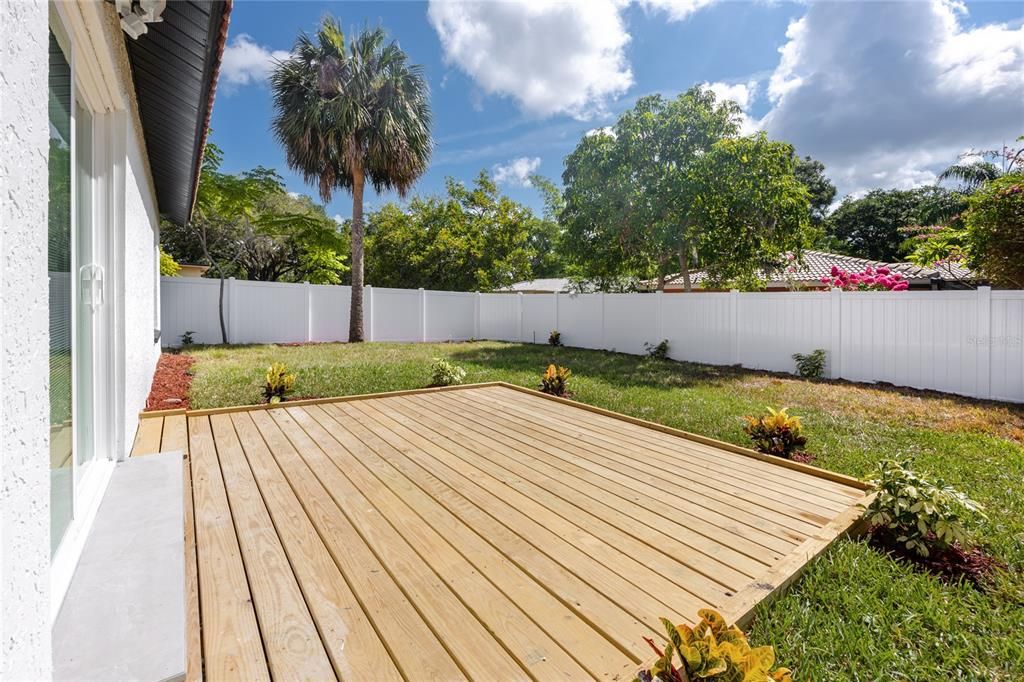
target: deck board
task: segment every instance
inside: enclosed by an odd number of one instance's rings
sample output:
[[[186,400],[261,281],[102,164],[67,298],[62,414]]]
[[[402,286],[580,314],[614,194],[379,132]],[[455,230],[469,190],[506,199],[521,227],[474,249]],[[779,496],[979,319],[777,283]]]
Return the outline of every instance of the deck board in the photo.
[[[484,385],[285,403],[278,406],[166,413],[141,420],[136,451],[181,450],[186,453],[186,543],[189,679],[583,679],[628,680],[651,652],[643,637],[662,640],[659,617],[692,622],[701,606],[715,607],[730,620],[746,621],[757,604],[794,580],[806,563],[857,522],[866,487],[837,474],[771,460],[728,444],[504,385]]]

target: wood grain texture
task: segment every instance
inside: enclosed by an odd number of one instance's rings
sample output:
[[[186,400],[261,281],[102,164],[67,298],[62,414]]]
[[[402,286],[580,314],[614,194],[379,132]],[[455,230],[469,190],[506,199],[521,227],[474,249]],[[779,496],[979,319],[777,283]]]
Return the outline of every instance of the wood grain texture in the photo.
[[[179,450],[187,453],[188,449],[187,428],[186,416],[183,414],[169,416],[164,418],[160,447],[160,452],[166,452]]]
[[[220,467],[213,435],[208,417],[189,418],[189,437],[192,461],[192,482],[203,643],[204,673],[209,680],[270,680],[270,673],[264,649]]]
[[[717,607],[728,619],[745,624],[758,604],[785,589],[831,542],[856,527],[867,495],[861,483],[811,467],[793,466],[734,446],[499,383],[285,403],[277,406],[188,412],[185,444],[180,448],[180,414],[144,420],[159,423],[158,448],[189,451],[192,496],[186,498],[186,584],[186,598],[197,617],[189,621],[189,679],[356,679],[627,679],[650,654],[644,636],[663,641],[659,617],[692,623],[699,607]],[[152,442],[154,427],[138,441]]]
[[[138,456],[152,454],[160,453],[161,436],[164,420],[160,418],[141,419],[138,426],[130,456]]]

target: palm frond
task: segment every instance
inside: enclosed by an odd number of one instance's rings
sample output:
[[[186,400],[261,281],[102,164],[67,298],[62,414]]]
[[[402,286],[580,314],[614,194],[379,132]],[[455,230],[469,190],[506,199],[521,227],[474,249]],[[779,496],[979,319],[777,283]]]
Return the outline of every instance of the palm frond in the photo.
[[[989,181],[998,178],[1002,173],[1001,169],[993,163],[985,161],[976,161],[969,163],[960,163],[949,166],[938,176],[938,180],[956,180],[964,189],[973,190]]]

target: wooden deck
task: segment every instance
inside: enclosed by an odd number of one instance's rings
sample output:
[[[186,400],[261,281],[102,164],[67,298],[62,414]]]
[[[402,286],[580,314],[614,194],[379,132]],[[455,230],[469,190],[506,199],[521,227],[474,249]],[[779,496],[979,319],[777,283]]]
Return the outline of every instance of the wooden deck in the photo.
[[[161,413],[141,421],[134,454],[178,448],[186,452],[186,540],[189,678],[228,679],[629,679],[651,653],[643,637],[661,638],[660,615],[678,622],[692,621],[700,607],[713,606],[731,621],[746,622],[758,602],[791,582],[809,560],[857,522],[866,487],[853,479],[505,384],[482,385],[217,410]]]

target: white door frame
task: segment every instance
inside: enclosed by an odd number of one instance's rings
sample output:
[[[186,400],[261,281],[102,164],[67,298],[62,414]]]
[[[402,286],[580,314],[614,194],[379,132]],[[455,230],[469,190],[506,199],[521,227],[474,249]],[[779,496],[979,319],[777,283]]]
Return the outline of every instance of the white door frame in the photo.
[[[123,242],[126,118],[123,111],[97,110],[96,103],[103,101],[87,65],[82,74],[77,67],[80,63],[88,64],[89,45],[83,50],[76,38],[83,34],[80,18],[64,4],[51,5],[50,27],[66,52],[71,69],[72,135],[71,183],[72,245],[72,379],[73,430],[72,481],[73,517],[51,561],[51,622],[55,620],[65,596],[104,493],[122,449],[123,397],[118,398],[119,365],[123,379],[123,333],[119,334],[121,310],[115,292],[124,290],[117,285],[123,278]],[[76,111],[79,105],[89,108],[92,120],[92,174],[91,249],[92,263],[103,271],[103,301],[94,314],[92,354],[92,386],[82,387],[77,379],[78,317],[82,299],[78,257],[79,222],[78,203],[79,169],[77,156]],[[77,452],[80,440],[79,421],[74,415],[80,400],[92,400],[93,460],[79,478]]]

